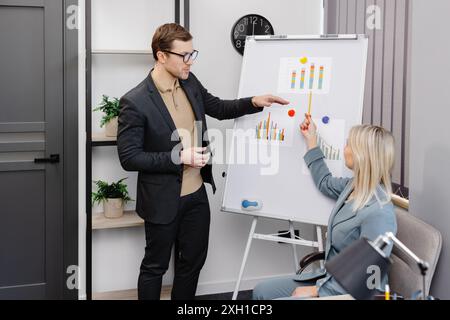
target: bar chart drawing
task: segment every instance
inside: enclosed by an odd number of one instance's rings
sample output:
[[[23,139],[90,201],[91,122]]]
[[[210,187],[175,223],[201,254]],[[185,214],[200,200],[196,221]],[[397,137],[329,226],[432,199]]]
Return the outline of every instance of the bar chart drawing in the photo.
[[[309,57],[304,60],[296,57],[294,58],[281,58],[280,61],[278,85],[278,93],[284,93],[307,94],[311,92],[314,94],[328,94],[330,90],[332,71],[332,58],[318,57]],[[307,61],[307,63],[303,63],[300,61]]]
[[[344,171],[344,155],[343,151],[345,146],[345,129],[346,127],[345,120],[341,119],[332,119],[326,124],[323,123],[320,118],[314,118],[313,120],[317,127],[317,144],[324,154],[325,161],[329,169],[335,177],[339,177],[343,175]],[[304,163],[303,170],[303,174],[310,175],[308,167]]]
[[[250,115],[240,118],[240,131],[235,130],[235,136],[242,142],[261,145],[275,145],[285,147],[291,147],[293,143],[295,119],[288,116],[288,111],[282,108],[278,108],[272,107],[270,112],[262,112],[258,114]]]
[[[255,138],[258,140],[274,141],[278,141],[282,142],[285,141],[285,135],[286,133],[284,128],[279,128],[277,123],[275,123],[271,117],[271,113],[269,112],[268,118],[259,122],[256,127],[256,131]]]
[[[336,160],[338,161],[341,160],[341,153],[340,149],[328,144],[322,137],[319,132],[317,137],[318,141],[318,145],[324,154],[326,160]]]

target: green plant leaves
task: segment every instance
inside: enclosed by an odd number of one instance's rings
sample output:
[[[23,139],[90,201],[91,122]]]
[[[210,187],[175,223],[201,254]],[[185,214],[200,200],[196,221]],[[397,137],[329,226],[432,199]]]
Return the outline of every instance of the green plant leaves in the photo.
[[[129,196],[126,184],[122,182],[128,178],[124,178],[114,183],[110,184],[101,180],[92,182],[97,186],[97,192],[92,192],[92,200],[93,204],[98,203],[100,204],[104,200],[113,198],[118,199],[119,198],[123,200],[124,204],[130,201],[134,201]]]
[[[105,114],[101,121],[100,126],[102,127],[108,122],[114,118],[119,116],[120,110],[120,102],[118,98],[113,98],[111,101],[108,95],[103,95],[101,104],[96,108],[92,110],[95,111],[101,111],[105,113]]]

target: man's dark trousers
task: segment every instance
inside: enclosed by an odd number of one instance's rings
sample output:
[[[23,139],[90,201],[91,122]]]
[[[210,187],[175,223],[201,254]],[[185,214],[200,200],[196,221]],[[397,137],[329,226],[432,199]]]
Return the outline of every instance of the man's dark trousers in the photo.
[[[175,245],[175,275],[171,296],[172,300],[194,300],[199,275],[207,256],[210,219],[210,209],[205,186],[203,185],[198,191],[180,198],[178,213],[174,221],[168,224],[154,224],[149,222],[145,222],[146,243],[145,256],[142,262],[138,283],[138,295],[140,300],[159,299],[161,289],[162,277],[168,268],[173,245]]]

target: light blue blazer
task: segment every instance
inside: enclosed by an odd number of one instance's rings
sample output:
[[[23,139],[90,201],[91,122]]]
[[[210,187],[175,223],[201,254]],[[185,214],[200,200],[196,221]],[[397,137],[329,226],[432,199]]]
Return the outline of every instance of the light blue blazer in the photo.
[[[360,210],[353,212],[351,202],[348,206],[345,203],[353,189],[351,185],[352,179],[348,178],[336,178],[332,176],[324,160],[324,156],[320,148],[314,148],[307,152],[304,159],[312,175],[314,182],[320,191],[325,195],[337,201],[331,213],[328,223],[325,256],[328,261],[356,240],[362,237],[367,238],[372,241],[376,239],[379,235],[389,232],[396,234],[397,230],[397,224],[393,205],[391,201],[387,202],[385,192],[379,192]],[[320,275],[327,274],[324,278],[318,280],[316,284],[319,288],[319,296],[325,296],[346,294],[345,290],[341,287],[333,277],[324,270],[320,270],[313,273],[298,275],[293,279],[297,281],[310,281]],[[386,276],[382,281],[381,285],[378,289],[383,290],[388,280]],[[392,247],[386,251],[390,254]],[[376,189],[380,190],[381,186]]]

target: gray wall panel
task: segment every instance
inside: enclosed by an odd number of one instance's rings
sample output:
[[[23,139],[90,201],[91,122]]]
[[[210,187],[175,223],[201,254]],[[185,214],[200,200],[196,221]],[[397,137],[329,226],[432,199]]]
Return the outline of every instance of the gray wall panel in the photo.
[[[384,127],[391,131],[392,131],[392,108],[393,110],[392,102],[394,83],[393,84],[394,60],[394,49],[395,29],[396,1],[389,1],[385,1],[385,16],[384,31],[383,35],[384,39],[384,52],[382,90],[382,99],[381,122]]]
[[[407,158],[409,140],[406,134],[409,123],[408,112],[409,105],[406,96],[408,88],[407,81],[408,52],[405,47],[408,42],[408,0],[326,0],[325,5],[325,32],[330,34],[337,33],[350,33],[367,34],[369,38],[368,58],[366,76],[363,118],[363,122],[383,126],[392,132],[396,139],[396,160],[393,172],[393,181],[408,188],[408,156]],[[374,11],[367,12],[367,8],[374,5],[378,6],[381,13],[381,26],[380,30],[368,28],[367,21]]]
[[[402,156],[403,150],[402,146],[406,146],[406,143],[402,143],[402,138],[406,132],[403,123],[403,108],[397,107],[405,105],[404,97],[405,83],[403,80],[405,79],[405,55],[407,54],[406,47],[406,15],[407,9],[406,4],[406,0],[396,0],[396,6],[395,29],[396,30],[394,44],[394,61],[393,74],[394,78],[393,83],[393,90],[392,101],[393,105],[392,112],[392,132],[396,141],[396,155],[393,173],[393,181],[403,181],[402,176],[402,172],[406,172],[408,170],[403,163],[403,171],[402,170]],[[407,182],[403,184],[407,187]],[[409,154],[408,153],[405,149],[405,154]]]
[[[384,0],[376,0],[376,5],[380,7],[382,13],[381,30],[376,30],[374,35],[375,39],[374,48],[374,54],[373,58],[374,60],[374,66],[372,94],[372,116],[371,123],[375,125],[382,125],[381,120],[382,105],[383,79],[384,71],[383,67],[384,61],[384,43],[385,21],[385,11]]]

